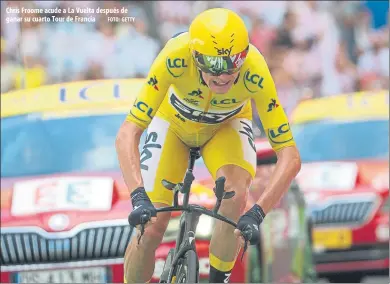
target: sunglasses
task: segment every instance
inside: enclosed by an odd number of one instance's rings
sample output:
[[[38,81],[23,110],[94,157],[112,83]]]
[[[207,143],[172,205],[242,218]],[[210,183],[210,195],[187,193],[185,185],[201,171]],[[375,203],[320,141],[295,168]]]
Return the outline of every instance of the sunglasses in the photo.
[[[241,68],[237,68],[222,70],[213,70],[209,68],[206,66],[196,63],[196,65],[200,71],[205,72],[203,73],[209,74],[213,76],[219,76],[223,74],[231,75],[239,71],[240,69]]]
[[[210,74],[214,76],[218,76],[224,74],[230,75],[235,73],[239,71],[247,55],[249,47],[240,53],[232,56],[212,56],[204,55],[196,51],[193,52],[193,56],[195,63],[199,70],[205,73]]]

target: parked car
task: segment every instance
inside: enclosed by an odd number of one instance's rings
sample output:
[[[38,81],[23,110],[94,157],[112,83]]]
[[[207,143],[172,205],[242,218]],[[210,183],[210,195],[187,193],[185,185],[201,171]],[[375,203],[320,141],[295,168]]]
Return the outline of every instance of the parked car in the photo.
[[[363,92],[309,100],[300,103],[292,114],[291,125],[303,162],[302,168],[297,178],[299,185],[305,193],[305,198],[309,205],[314,228],[313,237],[316,267],[319,277],[326,277],[332,282],[359,282],[367,275],[389,275],[389,213],[390,209],[389,186],[389,92],[386,90],[377,92]]]
[[[143,80],[120,80],[67,83],[2,94],[1,105],[1,283],[82,283],[123,282],[123,258],[124,252],[133,232],[128,223],[127,216],[131,208],[128,193],[118,168],[114,143],[117,132],[128,110],[135,93],[141,86]]]
[[[2,94],[1,113],[1,245],[0,258],[2,283],[99,283],[106,282],[123,283],[123,257],[127,244],[136,232],[128,224],[127,217],[131,209],[128,192],[119,169],[114,143],[117,132],[143,82],[139,79],[73,82]],[[242,262],[237,261],[231,281],[244,283],[249,282],[278,281],[289,282],[310,281],[311,262],[307,254],[310,234],[305,216],[305,208],[302,196],[298,189],[292,188],[289,193],[266,219],[262,226],[262,242],[260,246],[251,246]],[[194,203],[210,207],[214,204],[213,183],[201,158],[195,168],[196,182],[189,200]],[[208,248],[213,220],[201,216],[197,234],[197,247],[200,258],[200,272],[202,281],[206,281],[208,276]],[[156,252],[156,267],[153,281],[157,280],[166,256],[173,243],[177,228],[177,214],[169,224],[162,246]],[[259,165],[260,180],[255,182],[247,205],[248,209],[260,194],[271,165],[265,166]],[[259,145],[259,158],[262,151]]]

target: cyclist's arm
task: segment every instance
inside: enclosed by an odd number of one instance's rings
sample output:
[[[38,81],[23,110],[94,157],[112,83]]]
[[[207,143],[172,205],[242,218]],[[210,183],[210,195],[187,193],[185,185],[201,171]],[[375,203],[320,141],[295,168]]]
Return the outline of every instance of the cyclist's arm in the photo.
[[[254,94],[253,98],[266,135],[271,145],[277,154],[278,161],[269,182],[257,203],[263,210],[266,215],[278,202],[288,189],[292,181],[299,171],[301,165],[300,156],[295,144],[292,133],[290,129],[288,119],[278,98],[274,82],[269,70],[266,62],[263,56],[259,53],[258,60],[260,60],[258,73],[263,79],[262,84],[263,88],[259,87],[258,92]]]
[[[135,189],[139,187],[143,186],[143,182],[141,174],[140,165],[140,161],[139,147],[140,138],[144,130],[136,124],[128,121],[124,121],[118,132],[116,140],[116,147],[118,158],[119,163],[122,173],[125,182],[130,193]]]
[[[116,148],[119,162],[123,177],[130,193],[138,187],[144,186],[141,173],[140,164],[140,157],[139,148],[140,138],[143,132],[151,122],[165,96],[168,89],[171,83],[171,78],[165,66],[165,61],[168,51],[166,46],[156,58],[141,90],[129,112],[124,122],[118,132],[116,140]]]

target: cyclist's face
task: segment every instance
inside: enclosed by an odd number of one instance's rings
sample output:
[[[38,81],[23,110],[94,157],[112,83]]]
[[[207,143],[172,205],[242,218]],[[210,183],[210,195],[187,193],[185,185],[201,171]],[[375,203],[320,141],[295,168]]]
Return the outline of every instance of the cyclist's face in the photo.
[[[234,83],[234,82],[237,78],[239,73],[239,71],[236,72],[232,74],[222,74],[218,76],[216,76],[206,73],[202,72],[203,79],[206,83],[212,92],[218,94],[224,94],[228,92]]]

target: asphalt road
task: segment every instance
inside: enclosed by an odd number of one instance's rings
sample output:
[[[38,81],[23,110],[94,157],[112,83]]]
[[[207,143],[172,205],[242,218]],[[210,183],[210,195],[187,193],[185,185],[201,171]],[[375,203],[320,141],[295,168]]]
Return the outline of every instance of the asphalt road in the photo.
[[[363,281],[362,283],[377,284],[389,284],[390,282],[389,277],[366,277]],[[317,283],[330,283],[327,280],[323,279],[322,279]]]

